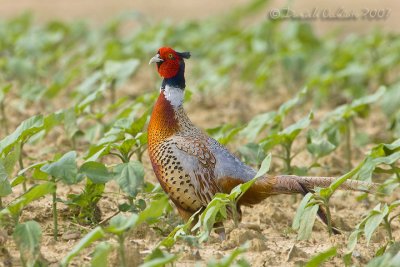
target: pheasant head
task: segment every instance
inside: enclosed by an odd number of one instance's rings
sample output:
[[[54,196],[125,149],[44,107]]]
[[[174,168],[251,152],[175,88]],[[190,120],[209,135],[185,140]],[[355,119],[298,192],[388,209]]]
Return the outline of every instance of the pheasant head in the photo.
[[[150,60],[149,64],[156,63],[157,69],[160,76],[164,78],[161,88],[162,90],[167,86],[177,88],[184,90],[185,86],[185,80],[184,76],[185,66],[184,59],[190,58],[190,52],[177,52],[169,47],[163,47],[159,49],[157,54]]]

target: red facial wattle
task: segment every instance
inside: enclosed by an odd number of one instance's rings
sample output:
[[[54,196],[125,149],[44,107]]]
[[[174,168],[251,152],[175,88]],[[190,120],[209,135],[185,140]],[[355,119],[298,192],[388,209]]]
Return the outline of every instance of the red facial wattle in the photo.
[[[178,72],[180,67],[180,61],[181,59],[177,52],[175,51],[171,48],[167,47],[164,47],[159,49],[159,53],[160,57],[163,61],[157,64],[157,69],[160,75],[161,76],[165,78],[171,78],[177,75]]]
[[[171,78],[177,75],[177,74],[179,70],[179,60],[175,59],[173,60],[169,59],[167,60],[166,60],[157,66],[159,74],[163,77],[166,78]]]

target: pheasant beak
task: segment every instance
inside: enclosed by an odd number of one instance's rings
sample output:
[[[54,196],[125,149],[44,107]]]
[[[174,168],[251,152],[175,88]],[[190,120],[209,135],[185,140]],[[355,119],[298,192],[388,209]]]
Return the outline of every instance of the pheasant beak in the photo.
[[[154,63],[164,62],[163,61],[163,59],[161,59],[159,54],[156,55],[150,59],[149,64]]]

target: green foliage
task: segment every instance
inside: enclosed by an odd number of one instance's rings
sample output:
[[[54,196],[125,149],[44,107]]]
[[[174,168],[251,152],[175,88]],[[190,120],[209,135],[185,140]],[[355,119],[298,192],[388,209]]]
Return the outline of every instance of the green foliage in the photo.
[[[317,205],[309,205],[309,203],[312,198],[312,193],[308,193],[302,200],[300,204],[297,209],[297,211],[295,217],[293,221],[292,228],[298,231],[298,240],[304,240],[308,239],[311,235],[312,230],[316,216],[319,206]]]
[[[32,221],[28,221],[21,224],[16,225],[13,235],[14,239],[20,252],[20,256],[23,266],[41,266],[40,261],[40,245],[42,236],[42,232],[39,223]]]
[[[7,173],[4,166],[2,162],[0,162],[0,198],[8,195],[12,193],[12,190],[10,182],[9,182]]]
[[[113,177],[112,173],[110,173],[105,165],[101,163],[93,161],[88,161],[81,165],[79,169],[79,172],[88,177],[91,181],[92,182],[96,184],[104,184],[111,180]]]
[[[399,252],[400,248],[400,244],[397,242],[390,246],[390,247],[386,253],[377,257],[372,259],[367,265],[367,267],[394,267],[399,265],[400,263],[400,254]]]
[[[25,193],[17,198],[6,206],[6,208],[0,211],[0,219],[5,215],[9,214],[13,216],[14,217],[18,217],[23,208],[25,207],[32,202],[46,195],[54,192],[55,190],[55,184],[52,182],[47,182],[33,187]]]
[[[337,255],[337,251],[336,247],[333,247],[316,255],[311,258],[304,266],[307,267],[316,267],[321,266],[322,263]]]
[[[114,168],[115,178],[116,181],[119,185],[121,189],[131,197],[136,197],[139,191],[143,187],[144,179],[144,170],[142,164],[138,161],[131,161],[128,163],[123,163],[119,164]]]
[[[399,169],[393,165],[400,158],[398,152],[400,148],[400,140],[397,140],[390,144],[381,144],[371,149],[371,151],[364,161],[355,168],[346,174],[336,179],[329,187],[316,190],[315,194],[307,194],[298,208],[295,219],[293,223],[293,228],[298,230],[298,239],[307,239],[311,236],[311,231],[304,231],[305,228],[300,228],[302,224],[309,229],[313,226],[318,205],[322,205],[327,210],[329,229],[331,232],[329,204],[329,199],[340,186],[350,178],[358,177],[359,179],[363,178],[365,180],[370,181],[372,175],[375,170],[380,170],[377,166],[385,164],[392,168],[392,170],[388,170],[389,173],[394,173],[399,175]],[[385,221],[390,239],[392,239],[391,234],[391,228],[387,217],[391,209],[386,206],[386,203],[384,210],[379,213],[380,214],[373,217],[374,219],[368,223],[366,236],[368,241],[375,229],[382,221],[384,217],[386,217]],[[352,234],[350,241],[352,250],[357,242],[357,236],[361,233],[360,229]],[[364,225],[367,221],[361,221],[360,226]],[[397,207],[397,202],[392,203],[393,207]],[[367,190],[371,188],[362,188],[361,189]],[[374,210],[374,214],[379,211]]]
[[[244,245],[235,249],[229,254],[220,260],[210,260],[207,264],[208,267],[228,267],[232,266],[243,267],[247,267],[252,266],[243,258],[237,259],[240,255],[247,251],[248,251],[248,245]]]
[[[81,194],[68,194],[68,201],[62,201],[66,204],[69,205],[73,213],[77,215],[77,221],[82,224],[88,224],[93,223],[99,221],[101,216],[100,211],[97,205],[103,195],[105,185],[100,183],[97,184],[90,181],[92,180],[87,180],[84,190]]]
[[[242,127],[236,127],[226,124],[225,125],[217,127],[211,129],[207,129],[207,133],[209,134],[220,143],[224,145],[232,141],[235,136],[241,131]]]
[[[102,228],[98,226],[92,230],[86,235],[74,246],[72,250],[69,251],[65,257],[61,260],[60,265],[61,266],[68,266],[69,262],[80,252],[85,248],[87,247],[97,240],[102,239],[105,235],[105,234]]]
[[[400,206],[400,201],[394,201],[390,205],[384,204],[381,208],[381,204],[378,204],[374,209],[370,211],[367,215],[356,227],[355,231],[353,231],[349,237],[348,252],[351,253],[355,249],[357,242],[358,238],[359,238],[363,232],[366,238],[368,244],[373,234],[377,229],[379,225],[383,224],[388,234],[389,239],[388,243],[393,241],[392,229],[391,224],[392,220],[399,216],[399,214],[396,214],[390,217],[389,217],[393,211],[395,209]]]
[[[110,221],[110,225],[105,230],[116,235],[121,235],[125,233],[127,229],[128,229],[132,227],[137,223],[138,217],[136,214],[132,214],[129,218],[126,217],[121,214],[116,215],[118,216],[113,217]]]
[[[70,185],[78,183],[82,177],[78,176],[78,170],[76,162],[76,151],[70,151],[55,161],[42,166],[40,169],[41,171],[46,173],[55,178],[58,179],[66,184],[70,184]]]
[[[173,263],[178,257],[178,256],[161,250],[157,248],[150,254],[145,258],[145,263],[139,266],[142,267],[160,267],[164,266],[169,263]]]
[[[112,245],[107,242],[105,242],[103,241],[96,245],[95,250],[94,250],[91,262],[91,266],[94,267],[107,267],[108,265],[107,259],[112,249]]]

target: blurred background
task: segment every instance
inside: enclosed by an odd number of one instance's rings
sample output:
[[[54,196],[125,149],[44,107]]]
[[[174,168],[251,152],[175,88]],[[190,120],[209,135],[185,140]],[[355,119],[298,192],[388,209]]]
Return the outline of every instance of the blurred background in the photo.
[[[86,19],[96,23],[101,24],[119,14],[131,10],[136,11],[146,16],[151,20],[156,21],[167,19],[174,21],[192,20],[205,19],[211,16],[225,14],[234,8],[245,4],[250,1],[242,0],[231,0],[222,2],[218,2],[209,0],[201,1],[189,0],[184,2],[176,0],[154,1],[156,0],[112,0],[73,0],[69,1],[55,0],[21,0],[17,1],[7,0],[2,0],[0,8],[0,14],[2,18],[8,18],[17,15],[24,11],[30,11],[34,13],[38,21],[61,20],[65,20],[70,21],[80,19]],[[326,8],[332,10],[339,8],[361,12],[362,9],[390,9],[390,15],[387,19],[370,21],[366,20],[350,21],[338,21],[334,23],[318,20],[312,22],[321,33],[336,27],[342,28],[344,32],[360,31],[365,32],[374,27],[378,27],[387,30],[399,31],[400,19],[400,3],[395,0],[377,1],[379,0],[363,0],[347,1],[343,0],[333,1],[300,0],[296,1],[272,0],[257,17],[257,19],[264,19],[267,15],[269,8],[280,8],[289,6],[294,10],[299,12],[311,10],[313,8]]]

